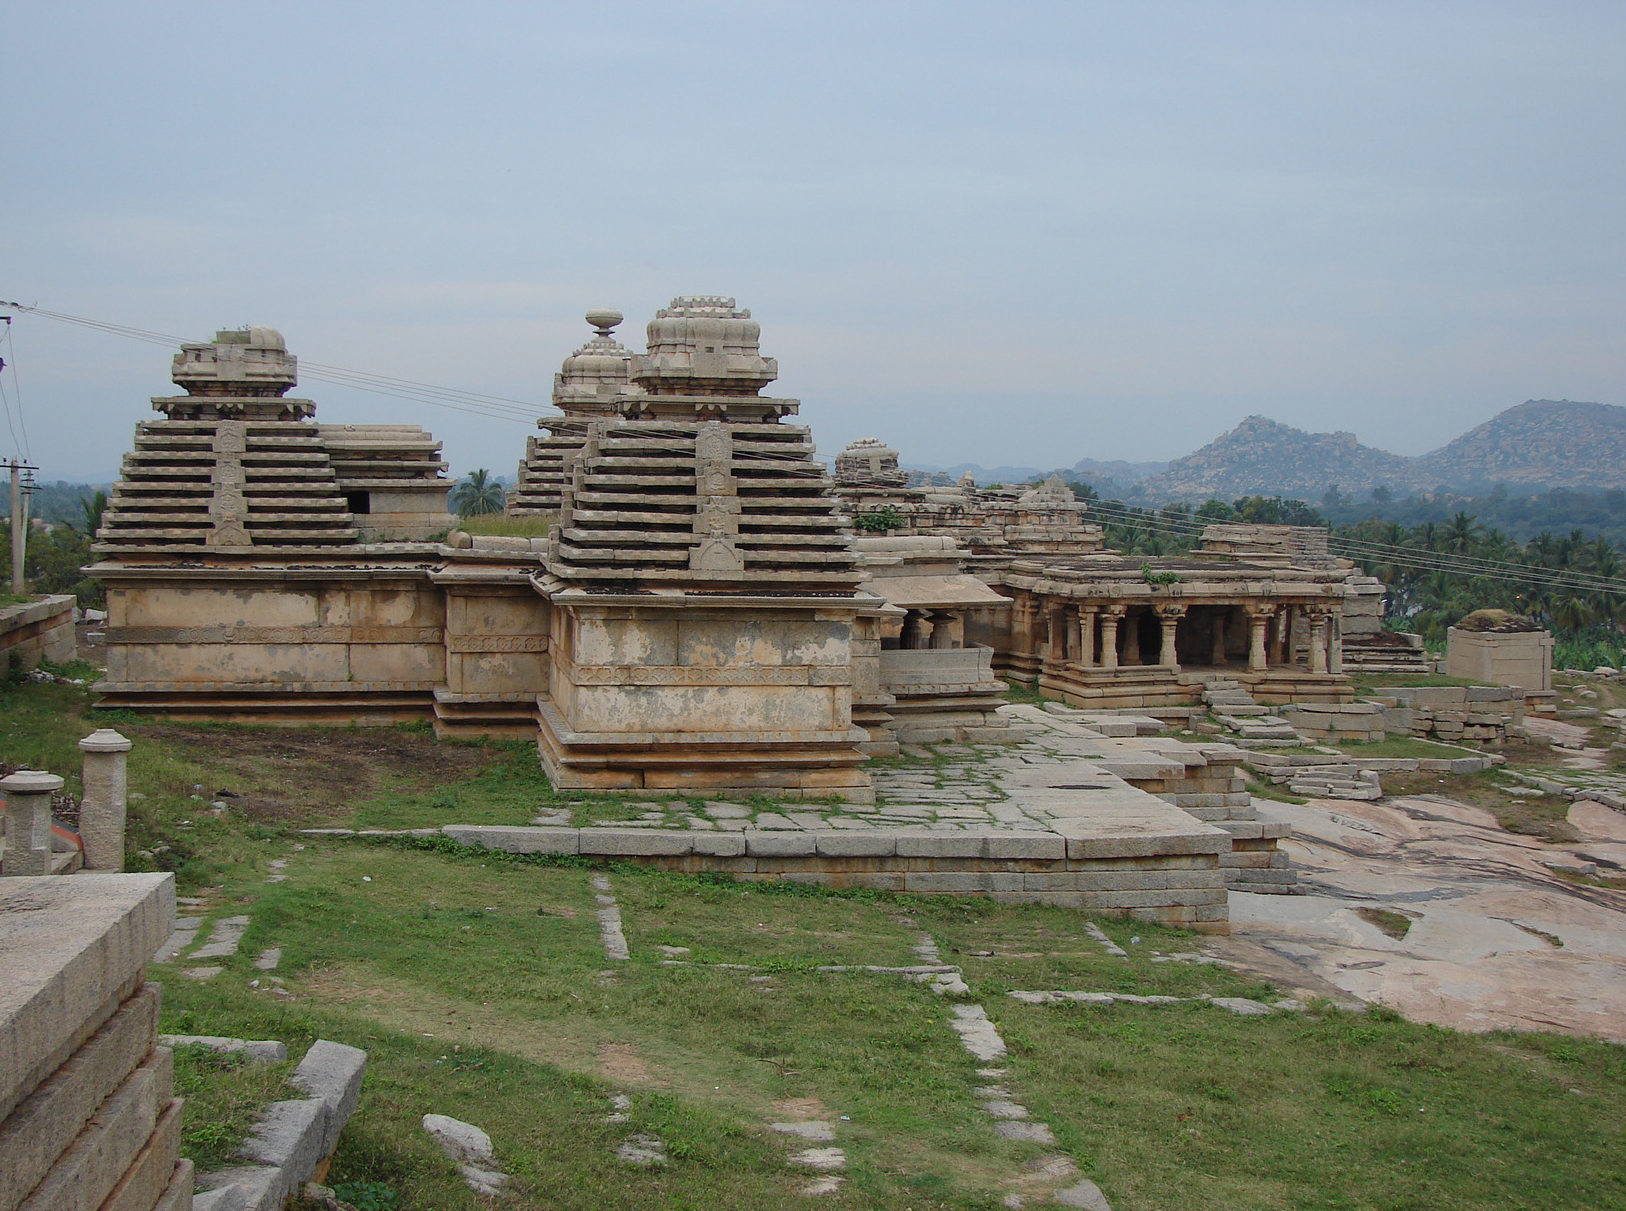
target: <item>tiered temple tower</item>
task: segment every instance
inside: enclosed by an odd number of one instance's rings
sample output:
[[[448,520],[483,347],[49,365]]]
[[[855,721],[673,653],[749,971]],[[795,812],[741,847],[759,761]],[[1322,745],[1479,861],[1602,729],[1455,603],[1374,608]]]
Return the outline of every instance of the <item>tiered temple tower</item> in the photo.
[[[598,396],[615,400],[615,415],[577,413],[579,444],[563,447],[558,512],[538,586],[553,604],[550,687],[539,703],[541,755],[557,786],[680,792],[685,789],[758,790],[784,795],[869,797],[868,777],[861,768],[868,734],[853,724],[854,646],[859,614],[877,601],[858,589],[859,577],[839,510],[806,428],[782,423],[799,405],[759,394],[777,376],[776,362],[759,354],[759,325],[729,297],[684,295],[659,311],[648,327],[648,353],[629,357],[627,389]],[[582,366],[576,355],[559,385],[573,389]]]

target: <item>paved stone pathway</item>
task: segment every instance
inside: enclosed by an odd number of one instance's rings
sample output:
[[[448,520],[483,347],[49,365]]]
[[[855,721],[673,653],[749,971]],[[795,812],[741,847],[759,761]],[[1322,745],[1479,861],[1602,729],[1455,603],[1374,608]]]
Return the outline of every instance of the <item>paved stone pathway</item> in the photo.
[[[628,945],[622,929],[621,915],[607,877],[597,874],[592,880],[595,896],[601,940],[607,959],[614,961],[625,961],[629,959]]]
[[[995,744],[942,745],[932,749],[909,745],[904,759],[871,767],[875,804],[753,804],[734,801],[673,799],[648,803],[633,819],[590,819],[589,826],[623,829],[722,831],[804,831],[884,829],[889,832],[1051,832],[1057,821],[1145,802],[1150,798],[1095,763],[1147,759],[1183,746],[1183,742],[1148,734],[1157,721],[1094,715],[1087,712],[1020,705],[1002,708],[1020,741]],[[1058,796],[1036,793],[1060,768],[1085,785],[1068,787],[1073,793]],[[537,826],[569,826],[572,813],[567,806],[538,815],[533,822]],[[1078,796],[1079,788],[1094,791],[1094,795]]]
[[[1166,1005],[1198,1002],[1211,1004],[1241,1016],[1261,1016],[1276,1012],[1303,1012],[1306,1008],[1305,1002],[1285,997],[1269,1003],[1241,997],[1217,997],[1206,994],[1190,997],[1062,990],[1012,990],[1007,995],[1016,1000],[1035,1005],[1066,1003],[1101,1004]]]

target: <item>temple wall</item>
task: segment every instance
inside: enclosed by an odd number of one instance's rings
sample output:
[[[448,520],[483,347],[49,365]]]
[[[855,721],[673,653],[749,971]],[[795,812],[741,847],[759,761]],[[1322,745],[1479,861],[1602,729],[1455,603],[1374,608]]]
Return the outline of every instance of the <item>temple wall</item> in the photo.
[[[514,590],[449,591],[446,598],[446,682],[448,690],[461,694],[534,695],[546,691],[548,680],[548,640],[550,604],[525,585]]]
[[[74,598],[66,594],[0,608],[0,668],[13,661],[21,668],[32,668],[43,659],[61,663],[73,660],[76,654],[74,630]]]
[[[252,703],[272,695],[321,695],[327,698],[409,694],[424,696],[446,681],[445,608],[442,591],[425,578],[345,569],[304,581],[222,569],[191,573],[196,581],[108,579],[107,676],[101,686],[109,706],[143,706],[183,710],[203,707],[207,697],[229,697],[235,708],[252,709]]]

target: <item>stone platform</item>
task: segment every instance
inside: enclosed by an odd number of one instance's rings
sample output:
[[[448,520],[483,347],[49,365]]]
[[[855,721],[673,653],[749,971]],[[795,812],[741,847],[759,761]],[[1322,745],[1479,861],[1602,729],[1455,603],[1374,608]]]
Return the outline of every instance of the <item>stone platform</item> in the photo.
[[[1013,706],[1001,711],[1025,739],[1016,744],[946,745],[873,766],[876,803],[775,803],[688,799],[649,804],[634,820],[599,820],[575,828],[570,810],[558,810],[528,827],[448,825],[440,831],[461,843],[510,852],[585,855],[691,872],[715,871],[746,880],[780,880],[926,894],[965,894],[1128,915],[1210,932],[1228,930],[1227,890],[1293,891],[1296,877],[1276,844],[1287,828],[1257,819],[1239,772],[1244,753],[1224,744],[1195,744],[1139,733],[1150,720],[1085,717],[1072,711]]]
[[[144,981],[145,962],[169,931],[173,912],[173,875],[82,874],[69,877],[15,877],[0,881],[0,1211],[60,1211],[67,1208],[116,1208],[120,1211],[181,1211],[192,1206],[192,1162],[178,1158],[182,1104],[172,1096],[171,1053],[155,1044],[160,990]]]

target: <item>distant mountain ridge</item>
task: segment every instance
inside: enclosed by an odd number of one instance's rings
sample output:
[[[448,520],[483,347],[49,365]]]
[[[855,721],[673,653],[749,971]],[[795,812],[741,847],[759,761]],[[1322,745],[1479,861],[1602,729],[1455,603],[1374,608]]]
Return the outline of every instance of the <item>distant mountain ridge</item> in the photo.
[[[1133,496],[1145,500],[1233,499],[1248,495],[1280,495],[1316,500],[1334,484],[1347,493],[1364,493],[1378,487],[1405,492],[1445,488],[1458,491],[1482,491],[1500,482],[1537,492],[1560,487],[1626,488],[1626,406],[1569,401],[1533,400],[1506,410],[1433,452],[1415,458],[1360,444],[1353,432],[1310,433],[1261,416],[1252,416],[1205,446],[1134,485]]]

